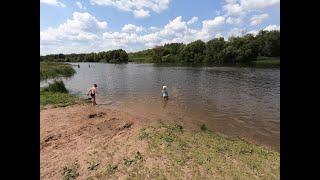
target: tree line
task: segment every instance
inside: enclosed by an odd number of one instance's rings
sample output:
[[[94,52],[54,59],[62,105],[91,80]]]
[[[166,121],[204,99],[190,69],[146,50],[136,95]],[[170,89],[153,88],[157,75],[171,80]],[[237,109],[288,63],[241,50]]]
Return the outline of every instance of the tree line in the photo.
[[[128,62],[128,55],[125,50],[119,49],[118,50],[114,50],[105,52],[94,53],[70,54],[53,54],[42,56],[40,56],[40,63],[41,61],[48,62],[102,62],[115,63],[119,63]]]
[[[215,38],[206,42],[206,43],[200,40],[195,41],[188,44],[178,43],[172,43],[146,50],[133,53],[129,53],[129,58],[133,61],[137,61],[141,62],[145,59],[145,62],[162,63],[191,64],[229,64],[248,63],[256,60],[258,56],[273,57],[280,57],[280,31],[265,31],[261,30],[256,36],[250,34],[240,37],[232,37],[227,41],[222,38]]]
[[[55,54],[43,56],[40,56],[40,61],[71,62],[98,62],[119,63],[131,61],[136,62],[166,63],[185,64],[214,64],[218,65],[227,64],[232,64],[249,63],[257,60],[257,57],[263,56],[264,57],[280,57],[280,31],[267,31],[261,30],[257,35],[247,34],[241,37],[231,37],[226,41],[222,38],[215,38],[206,42],[199,40],[187,44],[179,43],[172,43],[154,47],[154,48],[128,54],[123,50],[121,49],[104,52],[83,54]]]

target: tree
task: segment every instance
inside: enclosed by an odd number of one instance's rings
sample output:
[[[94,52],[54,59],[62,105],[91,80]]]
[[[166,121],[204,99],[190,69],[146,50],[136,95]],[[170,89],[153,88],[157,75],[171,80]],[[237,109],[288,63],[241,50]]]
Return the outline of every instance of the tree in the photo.
[[[257,40],[259,52],[259,55],[264,56],[268,56],[275,57],[280,56],[280,32],[278,31],[260,31],[257,36]]]
[[[158,47],[153,48],[153,57],[152,55],[153,62],[157,63],[161,63],[162,61],[162,57],[164,52],[164,48],[162,46],[158,46]]]
[[[225,47],[225,43],[224,38],[216,38],[212,40],[211,40],[206,43],[205,57],[204,62],[210,64],[212,63],[217,64],[222,64],[223,62],[223,50]]]
[[[199,40],[192,42],[185,46],[181,52],[181,54],[182,62],[187,63],[202,63],[204,58],[205,44],[203,41]]]

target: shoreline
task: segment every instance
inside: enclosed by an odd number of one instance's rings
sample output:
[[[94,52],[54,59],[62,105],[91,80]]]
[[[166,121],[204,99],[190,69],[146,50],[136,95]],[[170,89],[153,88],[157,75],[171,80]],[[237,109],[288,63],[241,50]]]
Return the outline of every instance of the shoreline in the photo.
[[[87,103],[78,103],[67,107],[46,108],[40,110],[40,129],[41,179],[60,179],[67,176],[71,177],[99,179],[112,178],[122,179],[129,178],[138,178],[163,177],[172,178],[179,177],[210,178],[219,177],[223,179],[233,178],[237,174],[241,177],[267,177],[279,178],[277,167],[279,166],[279,153],[265,147],[259,146],[237,138],[233,138],[209,132],[202,132],[199,126],[196,132],[191,131],[180,122],[169,122],[152,119],[148,119],[102,106],[93,107]],[[234,161],[243,165],[240,169],[232,169]],[[220,160],[214,163],[200,154]],[[194,146],[193,138],[197,138],[198,145]],[[228,168],[221,171],[221,167]],[[210,148],[206,146],[217,146]],[[256,160],[262,163],[257,164]],[[219,153],[219,149],[224,150]],[[184,159],[184,155],[189,158]],[[274,166],[269,167],[270,163]],[[204,144],[208,144],[201,148]]]

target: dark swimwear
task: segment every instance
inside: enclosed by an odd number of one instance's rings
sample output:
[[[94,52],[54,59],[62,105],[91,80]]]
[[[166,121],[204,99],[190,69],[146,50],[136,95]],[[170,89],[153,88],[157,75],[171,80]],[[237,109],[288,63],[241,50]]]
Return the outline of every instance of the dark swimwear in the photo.
[[[91,97],[94,97],[95,95],[96,94],[92,94],[91,92]]]

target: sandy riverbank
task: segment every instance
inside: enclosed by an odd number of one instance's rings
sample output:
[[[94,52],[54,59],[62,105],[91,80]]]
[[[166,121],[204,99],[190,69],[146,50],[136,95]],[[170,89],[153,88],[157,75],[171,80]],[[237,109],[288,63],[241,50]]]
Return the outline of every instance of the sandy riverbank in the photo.
[[[146,119],[126,113],[101,107],[93,107],[87,104],[80,104],[65,107],[42,109],[40,113],[41,118],[40,123],[41,128],[40,132],[41,174],[41,179],[157,179],[210,179],[214,178],[223,179],[245,178],[256,179],[264,178],[279,179],[279,153],[239,140],[214,136],[204,132],[194,133],[188,133],[181,125],[167,126],[154,120]]]

